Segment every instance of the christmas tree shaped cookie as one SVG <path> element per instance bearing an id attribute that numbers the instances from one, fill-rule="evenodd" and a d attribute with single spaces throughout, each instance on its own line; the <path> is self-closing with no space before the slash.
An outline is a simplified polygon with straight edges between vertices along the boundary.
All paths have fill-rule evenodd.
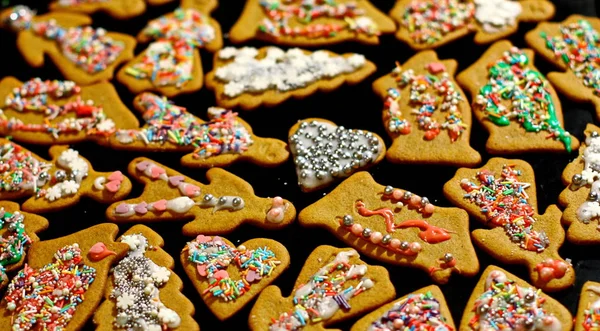
<path id="1" fill-rule="evenodd" d="M 270 107 L 278 105 L 291 98 L 305 98 L 319 91 L 330 92 L 345 83 L 356 84 L 362 81 L 376 70 L 375 65 L 360 54 L 352 53 L 340 55 L 324 50 L 320 50 L 312 52 L 295 48 L 285 51 L 276 47 L 269 46 L 258 49 L 251 47 L 236 48 L 232 47 L 226 47 L 215 54 L 213 70 L 207 74 L 206 81 L 208 89 L 214 90 L 218 106 L 229 108 L 240 107 L 245 110 L 253 110 L 263 105 Z"/>
<path id="2" fill-rule="evenodd" d="M 261 238 L 249 240 L 237 246 L 222 237 L 198 235 L 195 239 L 187 243 L 180 255 L 182 265 L 189 278 L 209 309 L 222 321 L 234 315 L 248 304 L 267 286 L 273 282 L 289 267 L 290 257 L 286 247 L 274 240 Z"/>
<path id="3" fill-rule="evenodd" d="M 534 54 L 531 50 L 514 47 L 509 41 L 500 41 L 491 46 L 478 61 L 457 76 L 457 80 L 471 95 L 474 115 L 482 126 L 490 133 L 485 149 L 492 154 L 511 154 L 533 152 L 569 152 L 579 147 L 579 141 L 564 130 L 563 114 L 560 101 L 553 87 L 533 64 Z"/>
<path id="4" fill-rule="evenodd" d="M 111 148 L 128 150 L 161 152 L 165 151 L 182 152 L 190 152 L 181 159 L 182 165 L 190 167 L 207 167 L 226 166 L 238 161 L 246 161 L 268 167 L 276 166 L 285 162 L 289 156 L 285 143 L 276 139 L 258 137 L 253 134 L 250 125 L 238 117 L 237 113 L 222 108 L 212 107 L 208 109 L 208 121 L 204 121 L 190 113 L 184 108 L 175 105 L 165 97 L 146 92 L 136 97 L 134 101 L 135 108 L 141 112 L 145 123 L 141 128 L 125 130 L 118 130 L 110 139 Z"/>
<path id="5" fill-rule="evenodd" d="M 525 36 L 526 43 L 547 60 L 559 68 L 563 72 L 552 72 L 548 73 L 548 79 L 560 93 L 577 102 L 593 104 L 596 110 L 596 116 L 600 119 L 600 65 L 598 61 L 600 50 L 600 18 L 577 15 L 571 15 L 562 22 L 542 22 L 534 29 L 528 32 Z"/>
<path id="6" fill-rule="evenodd" d="M 470 239 L 467 213 L 457 208 L 442 208 L 432 205 L 426 197 L 421 197 L 411 192 L 376 183 L 368 172 L 358 172 L 346 180 L 320 200 L 302 210 L 298 218 L 301 225 L 309 227 L 320 227 L 328 230 L 341 240 L 365 255 L 383 262 L 398 265 L 414 267 L 426 271 L 437 283 L 447 283 L 452 273 L 456 273 L 467 276 L 474 276 L 479 270 L 479 263 Z"/>
<path id="7" fill-rule="evenodd" d="M 124 256 L 128 249 L 128 244 L 113 242 L 119 229 L 115 224 L 103 223 L 64 237 L 33 243 L 29 250 L 26 263 L 9 284 L 0 304 L 0 326 L 3 330 L 16 329 L 26 330 L 54 328 L 64 330 L 79 330 L 94 313 L 104 294 L 109 270 L 112 264 Z"/>
<path id="8" fill-rule="evenodd" d="M 233 43 L 240 44 L 252 39 L 256 39 L 283 46 L 295 46 L 308 47 L 329 45 L 349 41 L 356 41 L 366 44 L 378 44 L 380 35 L 395 32 L 395 24 L 391 19 L 381 12 L 367 0 L 293 0 L 289 1 L 281 0 L 264 1 L 258 0 L 247 0 L 241 16 L 232 28 L 229 35 Z"/>
<path id="9" fill-rule="evenodd" d="M 469 144 L 471 125 L 471 109 L 465 96 L 454 80 L 457 64 L 455 60 L 439 60 L 436 53 L 432 51 L 424 51 L 414 56 L 402 65 L 398 64 L 390 73 L 376 80 L 373 84 L 373 90 L 385 101 L 382 116 L 385 128 L 394 142 L 386 154 L 388 161 L 397 163 L 438 164 L 457 166 L 473 166 L 481 163 L 481 156 Z"/>
<path id="10" fill-rule="evenodd" d="M 289 202 L 279 197 L 271 198 L 262 198 L 255 196 L 252 186 L 240 178 L 220 168 L 210 168 L 206 174 L 209 184 L 203 184 L 149 159 L 141 157 L 133 160 L 129 165 L 128 172 L 146 187 L 140 197 L 114 203 L 106 211 L 107 218 L 118 223 L 132 222 L 181 221 L 191 221 L 183 226 L 183 234 L 190 236 L 202 234 L 221 234 L 230 232 L 245 222 L 267 229 L 277 229 L 288 225 L 295 219 L 296 213 L 294 206 Z"/>
<path id="11" fill-rule="evenodd" d="M 280 289 L 276 286 L 269 286 L 262 291 L 250 313 L 249 323 L 250 329 L 254 331 L 263 330 L 307 329 L 316 330 L 324 330 L 328 326 L 360 315 L 392 300 L 395 296 L 395 289 L 389 278 L 389 274 L 384 267 L 368 265 L 360 259 L 359 255 L 355 250 L 347 248 L 341 249 L 330 246 L 318 246 L 308 257 L 296 281 L 294 289 L 289 297 L 283 297 Z"/>
<path id="12" fill-rule="evenodd" d="M 21 268 L 25 260 L 26 255 L 29 248 L 32 243 L 40 240 L 36 233 L 46 230 L 49 226 L 47 219 L 37 215 L 24 212 L 21 212 L 18 204 L 10 201 L 0 201 L 0 232 L 3 239 L 0 243 L 0 273 L 0 288 L 5 287 L 9 281 L 8 274 Z"/>
<path id="13" fill-rule="evenodd" d="M 425 330 L 448 331 L 456 330 L 451 314 L 447 305 L 443 294 L 438 286 L 434 285 L 430 285 L 407 295 L 393 302 L 387 304 L 368 314 L 359 320 L 352 326 L 351 331 L 378 330 L 388 330 L 392 331 L 407 330 L 404 328 L 413 328 L 410 330 Z"/>
<path id="14" fill-rule="evenodd" d="M 139 127 L 138 120 L 123 103 L 112 84 L 103 82 L 87 86 L 80 86 L 72 81 L 50 80 L 43 81 L 39 78 L 34 78 L 24 83 L 13 77 L 5 77 L 0 83 L 0 135 L 10 136 L 16 141 L 34 144 L 70 144 L 88 140 L 92 140 L 102 144 L 106 144 L 109 136 L 119 129 L 130 129 Z"/>
<path id="15" fill-rule="evenodd" d="M 0 200 L 16 200 L 29 197 L 21 206 L 22 210 L 35 213 L 41 213 L 59 210 L 76 204 L 82 196 L 88 197 L 100 202 L 106 203 L 123 199 L 131 190 L 132 186 L 130 180 L 119 171 L 108 173 L 95 171 L 90 163 L 76 151 L 63 145 L 52 146 L 49 151 L 52 161 L 47 161 L 32 153 L 21 146 L 0 137 L 0 156 L 5 163 L 0 169 Z"/>
<path id="16" fill-rule="evenodd" d="M 303 192 L 315 191 L 330 185 L 339 180 L 349 176 L 356 171 L 368 169 L 381 161 L 385 154 L 385 146 L 383 140 L 377 134 L 367 131 L 345 128 L 325 119 L 315 118 L 309 118 L 300 121 L 289 130 L 289 142 L 298 177 L 298 184 Z"/>
<path id="17" fill-rule="evenodd" d="M 565 233 L 560 223 L 561 211 L 554 205 L 549 206 L 543 215 L 539 214 L 537 205 L 536 188 L 533 169 L 527 162 L 520 160 L 511 160 L 500 158 L 492 158 L 482 168 L 476 169 L 460 168 L 450 181 L 444 185 L 444 193 L 449 201 L 468 212 L 472 217 L 486 225 L 490 229 L 477 229 L 472 232 L 473 241 L 482 249 L 495 258 L 507 264 L 521 264 L 526 266 L 533 284 L 547 292 L 565 289 L 575 282 L 575 273 L 569 261 L 559 257 L 558 250 L 563 245 Z"/>
<path id="18" fill-rule="evenodd" d="M 220 27 L 217 21 L 208 16 L 217 6 L 217 0 L 210 0 L 201 2 L 193 1 L 185 2 L 173 12 L 152 20 L 148 24 L 137 36 L 138 41 L 142 43 L 150 43 L 148 48 L 131 61 L 121 68 L 117 75 L 117 80 L 128 87 L 132 93 L 136 94 L 146 91 L 153 91 L 168 97 L 173 97 L 179 94 L 198 91 L 203 85 L 203 72 L 200 57 L 199 48 L 204 48 L 211 52 L 221 49 L 223 42 Z"/>
<path id="19" fill-rule="evenodd" d="M 597 222 L 600 216 L 600 129 L 592 124 L 588 124 L 585 131 L 586 139 L 584 143 L 580 148 L 580 156 L 567 165 L 562 175 L 562 181 L 568 187 L 559 195 L 559 203 L 565 207 L 562 217 L 563 224 L 568 226 L 567 234 L 566 236 L 568 240 L 577 244 L 595 244 L 600 243 L 600 228 Z"/>
<path id="20" fill-rule="evenodd" d="M 459 328 L 461 330 L 517 330 L 554 331 L 571 330 L 573 326 L 572 316 L 567 309 L 556 300 L 512 274 L 498 267 L 491 265 L 485 269 L 470 298 L 465 309 Z"/>
<path id="21" fill-rule="evenodd" d="M 143 225 L 135 225 L 122 235 L 117 241 L 128 245 L 129 249 L 127 255 L 116 263 L 112 269 L 104 293 L 104 300 L 94 314 L 93 320 L 99 330 L 109 331 L 114 330 L 124 330 L 128 327 L 135 329 L 182 330 L 199 331 L 199 325 L 192 317 L 195 309 L 192 303 L 181 292 L 183 284 L 180 278 L 173 272 L 174 260 L 161 248 L 164 244 L 163 238 L 151 229 Z"/>
<path id="22" fill-rule="evenodd" d="M 397 0 L 396 4 L 390 13 L 391 17 L 398 22 L 399 27 L 395 37 L 406 43 L 415 50 L 432 49 L 444 45 L 471 33 L 475 33 L 474 41 L 478 44 L 486 44 L 506 37 L 518 31 L 518 22 L 537 22 L 547 20 L 554 16 L 555 8 L 551 2 L 546 0 L 475 0 L 471 1 L 451 0 Z"/>
<path id="23" fill-rule="evenodd" d="M 583 331 L 594 330 L 600 328 L 600 283 L 588 281 L 583 285 L 579 299 L 577 314 L 574 321 L 574 331 Z"/>
<path id="24" fill-rule="evenodd" d="M 104 29 L 91 27 L 91 17 L 82 14 L 59 12 L 52 12 L 38 16 L 29 8 L 21 5 L 0 12 L 0 27 L 13 30 L 17 35 L 17 47 L 29 65 L 37 68 L 44 66 L 44 56 L 48 55 L 65 78 L 82 85 L 88 85 L 98 82 L 112 79 L 115 68 L 120 64 L 133 58 L 133 50 L 137 42 L 133 37 L 120 33 L 108 32 Z"/>

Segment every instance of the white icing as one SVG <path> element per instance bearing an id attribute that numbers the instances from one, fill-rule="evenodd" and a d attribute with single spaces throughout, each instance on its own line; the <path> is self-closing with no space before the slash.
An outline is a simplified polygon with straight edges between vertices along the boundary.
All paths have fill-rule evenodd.
<path id="1" fill-rule="evenodd" d="M 239 49 L 228 47 L 218 53 L 219 58 L 233 61 L 216 68 L 216 78 L 225 83 L 224 88 L 224 94 L 229 97 L 235 97 L 241 94 L 263 92 L 267 90 L 276 90 L 280 92 L 284 92 L 305 87 L 319 80 L 328 79 L 344 74 L 351 73 L 363 67 L 366 62 L 365 57 L 359 54 L 354 54 L 348 57 L 333 55 L 325 51 L 317 51 L 307 55 L 301 49 L 291 49 L 285 52 L 278 48 L 268 47 L 265 58 L 257 59 L 258 49 L 247 47 Z"/>
<path id="2" fill-rule="evenodd" d="M 500 271 L 496 270 L 494 270 L 488 274 L 488 276 L 486 279 L 485 286 L 484 284 L 486 290 L 487 289 L 493 284 L 491 283 L 504 283 L 507 279 L 507 278 L 506 274 Z"/>
<path id="3" fill-rule="evenodd" d="M 516 19 L 522 11 L 521 4 L 516 1 L 510 0 L 474 0 L 476 8 L 475 9 L 475 19 L 481 24 L 484 31 L 490 33 L 498 32 L 504 30 L 508 26 L 514 26 L 516 23 Z"/>
<path id="4" fill-rule="evenodd" d="M 94 181 L 93 185 L 96 190 L 103 190 L 104 188 L 104 183 L 106 182 L 106 178 L 102 177 L 97 177 Z"/>
<path id="5" fill-rule="evenodd" d="M 586 139 L 586 147 L 583 152 L 582 158 L 584 162 L 584 170 L 580 173 L 582 180 L 581 186 L 590 186 L 590 194 L 596 193 L 599 198 L 600 196 L 600 136 L 596 137 L 589 135 Z M 579 206 L 577 213 L 577 219 L 584 223 L 588 224 L 592 219 L 600 217 L 600 205 L 598 201 L 591 201 L 587 200 Z"/>
<path id="6" fill-rule="evenodd" d="M 59 182 L 48 188 L 46 190 L 45 198 L 51 202 L 63 197 L 75 195 L 79 191 L 81 182 L 88 174 L 89 168 L 88 164 L 84 159 L 80 157 L 78 152 L 72 149 L 67 149 L 60 154 L 57 160 L 57 165 L 67 171 L 71 176 L 68 177 L 72 179 Z"/>
<path id="7" fill-rule="evenodd" d="M 183 197 L 178 197 L 167 201 L 167 202 L 166 206 L 167 210 L 182 214 L 187 212 L 196 204 L 193 200 L 186 196 L 181 196 Z"/>

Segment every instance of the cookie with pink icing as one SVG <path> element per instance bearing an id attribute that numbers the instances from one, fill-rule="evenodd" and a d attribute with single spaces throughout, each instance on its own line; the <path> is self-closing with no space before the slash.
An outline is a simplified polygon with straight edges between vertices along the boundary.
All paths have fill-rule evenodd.
<path id="1" fill-rule="evenodd" d="M 279 197 L 263 198 L 255 196 L 251 185 L 240 178 L 220 168 L 210 168 L 206 174 L 209 183 L 204 184 L 147 158 L 141 157 L 133 160 L 128 167 L 129 174 L 144 185 L 144 190 L 140 197 L 113 203 L 106 211 L 107 218 L 117 223 L 141 222 L 148 223 L 160 221 L 190 221 L 183 228 L 183 234 L 191 236 L 202 234 L 221 234 L 230 232 L 245 222 L 267 229 L 277 229 L 287 226 L 295 219 L 296 213 L 294 206 L 290 202 Z"/>

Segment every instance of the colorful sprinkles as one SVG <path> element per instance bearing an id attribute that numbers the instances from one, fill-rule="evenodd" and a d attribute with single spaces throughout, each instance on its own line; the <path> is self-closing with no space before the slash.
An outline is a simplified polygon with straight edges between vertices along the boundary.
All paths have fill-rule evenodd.
<path id="1" fill-rule="evenodd" d="M 4 299 L 4 303 L 11 315 L 12 330 L 32 330 L 36 329 L 53 330 L 64 330 L 76 311 L 78 305 L 83 302 L 85 293 L 96 278 L 96 269 L 84 264 L 79 246 L 75 244 L 63 247 L 54 254 L 54 262 L 50 263 L 38 270 L 33 269 L 27 264 L 12 280 L 8 286 Z"/>
<path id="2" fill-rule="evenodd" d="M 398 63 L 392 74 L 400 89 L 410 88 L 410 93 L 408 106 L 413 107 L 411 113 L 415 115 L 419 128 L 425 132 L 424 140 L 434 140 L 440 133 L 442 129 L 447 131 L 451 141 L 455 142 L 468 127 L 463 121 L 462 115 L 458 107 L 459 102 L 463 100 L 460 93 L 456 89 L 444 65 L 440 62 L 433 62 L 426 65 L 427 73 L 416 75 L 413 69 L 403 71 Z M 388 132 L 406 135 L 410 134 L 412 130 L 410 122 L 402 117 L 400 102 L 402 92 L 396 88 L 390 88 L 385 102 L 384 119 L 387 123 Z M 445 121 L 441 124 L 435 120 L 433 116 L 438 109 L 446 113 Z M 428 92 L 433 89 L 433 93 Z"/>
<path id="3" fill-rule="evenodd" d="M 6 229 L 6 230 L 0 239 L 0 265 L 4 268 L 8 266 L 19 262 L 23 258 L 25 251 L 30 245 L 33 242 L 26 232 L 24 222 L 24 216 L 19 212 L 10 213 L 2 208 L 0 211 L 0 229 Z M 0 274 L 4 273 L 1 270 Z"/>
<path id="4" fill-rule="evenodd" d="M 485 169 L 477 173 L 478 184 L 467 179 L 462 179 L 460 185 L 466 193 L 464 198 L 477 205 L 485 216 L 488 223 L 492 226 L 502 226 L 507 234 L 514 243 L 518 243 L 521 248 L 531 251 L 540 252 L 544 251 L 549 245 L 549 240 L 545 232 L 535 231 L 533 227 L 536 221 L 533 208 L 529 203 L 529 197 L 525 191 L 531 184 L 518 181 L 521 170 L 515 170 L 513 165 L 504 165 L 499 179 L 490 171 Z"/>
<path id="5" fill-rule="evenodd" d="M 260 281 L 262 278 L 270 276 L 275 268 L 281 263 L 277 258 L 274 252 L 267 247 L 254 249 L 248 249 L 242 245 L 236 248 L 226 243 L 219 237 L 212 237 L 199 235 L 195 240 L 187 244 L 188 256 L 189 261 L 196 264 L 198 274 L 208 280 L 210 286 L 201 294 L 211 296 L 227 302 L 233 301 L 242 296 L 249 290 L 253 283 Z M 226 270 L 232 264 L 240 270 L 241 279 L 237 280 L 232 279 Z"/>
<path id="6" fill-rule="evenodd" d="M 508 126 L 513 121 L 517 122 L 528 132 L 536 132 L 545 131 L 549 133 L 548 138 L 559 140 L 564 144 L 567 151 L 571 152 L 571 135 L 563 129 L 557 117 L 555 108 L 549 88 L 550 84 L 541 73 L 529 67 L 529 59 L 523 50 L 513 47 L 508 51 L 504 52 L 501 58 L 489 65 L 488 83 L 480 89 L 475 101 L 475 107 L 486 113 L 489 120 L 499 126 Z M 507 101 L 511 104 L 507 107 L 502 103 Z"/>
<path id="7" fill-rule="evenodd" d="M 540 36 L 545 39 L 547 48 L 553 52 L 556 58 L 562 61 L 583 83 L 587 87 L 592 89 L 594 94 L 600 97 L 600 49 L 598 45 L 600 42 L 600 34 L 591 25 L 587 20 L 580 20 L 576 22 L 561 25 L 560 28 L 561 35 L 555 36 L 549 36 L 543 31 Z"/>
<path id="8" fill-rule="evenodd" d="M 39 36 L 47 39 L 56 41 L 65 56 L 79 68 L 90 74 L 94 74 L 104 70 L 117 59 L 125 47 L 123 42 L 115 40 L 108 36 L 105 30 L 101 28 L 95 29 L 89 26 L 65 28 L 61 27 L 55 20 L 41 21 L 32 21 L 36 13 L 29 8 L 24 6 L 15 6 L 12 13 L 8 16 L 5 23 L 15 31 L 20 31 L 29 30 L 33 33 Z"/>
<path id="9" fill-rule="evenodd" d="M 452 331 L 455 329 L 448 324 L 446 318 L 440 314 L 440 303 L 430 291 L 429 293 L 409 294 L 407 298 L 394 304 L 392 308 L 385 313 L 382 317 L 371 324 L 369 331 L 404 331 L 408 330 L 415 331 Z"/>
<path id="10" fill-rule="evenodd" d="M 365 10 L 360 8 L 354 0 L 343 3 L 333 0 L 261 0 L 260 4 L 266 16 L 261 22 L 258 28 L 260 32 L 274 38 L 287 37 L 304 37 L 309 39 L 326 38 L 333 37 L 344 31 L 371 36 L 376 36 L 380 35 L 376 22 L 366 15 Z M 317 23 L 319 19 L 336 20 L 340 22 Z"/>

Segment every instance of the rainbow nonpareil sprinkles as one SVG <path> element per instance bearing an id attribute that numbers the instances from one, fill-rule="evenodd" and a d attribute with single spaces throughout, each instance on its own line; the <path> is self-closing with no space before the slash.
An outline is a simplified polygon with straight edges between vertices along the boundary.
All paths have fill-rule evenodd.
<path id="1" fill-rule="evenodd" d="M 533 231 L 533 226 L 536 221 L 534 209 L 529 203 L 529 197 L 525 191 L 531 184 L 518 181 L 521 171 L 515 170 L 513 165 L 504 165 L 499 178 L 490 171 L 485 169 L 477 173 L 477 183 L 473 182 L 466 178 L 461 180 L 461 186 L 466 193 L 463 197 L 477 205 L 485 216 L 488 223 L 492 226 L 502 226 L 511 240 L 522 248 L 530 251 L 541 252 L 549 246 L 549 240 L 545 232 Z"/>
<path id="2" fill-rule="evenodd" d="M 371 18 L 365 15 L 365 11 L 358 6 L 356 2 L 351 1 L 340 3 L 334 0 L 293 0 L 289 1 L 275 0 L 261 0 L 260 4 L 266 16 L 259 25 L 258 30 L 263 33 L 272 37 L 295 37 L 299 36 L 311 39 L 332 37 L 343 31 L 348 31 L 369 36 L 380 35 L 377 25 Z M 315 23 L 320 18 L 339 20 L 339 23 Z"/>
<path id="3" fill-rule="evenodd" d="M 571 152 L 571 135 L 563 129 L 557 117 L 555 106 L 549 89 L 550 84 L 541 73 L 529 67 L 529 59 L 525 52 L 513 46 L 509 51 L 503 53 L 502 57 L 489 66 L 488 83 L 480 89 L 475 101 L 476 107 L 487 114 L 487 119 L 499 126 L 508 126 L 513 121 L 517 122 L 528 132 L 536 132 L 545 131 L 549 133 L 548 138 L 552 138 L 560 141 L 564 144 L 567 151 Z M 503 105 L 502 101 L 510 101 L 510 106 Z"/>
<path id="4" fill-rule="evenodd" d="M 2 208 L 0 211 L 0 228 L 2 229 L 6 228 L 6 231 L 0 239 L 0 264 L 3 268 L 10 265 L 17 263 L 22 259 L 25 251 L 30 245 L 32 243 L 31 239 L 26 232 L 24 222 L 24 216 L 18 212 L 11 213 L 6 211 Z"/>
<path id="5" fill-rule="evenodd" d="M 587 20 L 580 20 L 576 22 L 561 25 L 560 28 L 561 35 L 553 36 L 549 36 L 542 31 L 541 37 L 545 39 L 547 48 L 553 52 L 556 58 L 563 62 L 582 82 L 586 87 L 591 88 L 596 96 L 600 96 L 600 49 L 598 45 L 600 42 L 600 34 L 591 25 Z"/>
<path id="6" fill-rule="evenodd" d="M 277 258 L 274 252 L 267 247 L 254 249 L 248 249 L 244 246 L 234 247 L 226 243 L 219 237 L 211 237 L 200 235 L 194 241 L 187 243 L 188 257 L 189 261 L 196 264 L 198 274 L 208 280 L 210 286 L 201 294 L 211 296 L 227 302 L 235 300 L 248 292 L 253 283 L 270 276 L 274 269 L 281 263 Z M 226 270 L 232 264 L 240 269 L 241 279 L 235 280 L 230 277 Z"/>
<path id="7" fill-rule="evenodd" d="M 144 110 L 143 117 L 147 124 L 142 130 L 122 130 L 116 132 L 117 140 L 123 144 L 129 144 L 135 141 L 141 141 L 146 145 L 156 143 L 162 144 L 167 142 L 179 146 L 190 146 L 195 148 L 194 154 L 198 159 L 226 153 L 244 153 L 253 142 L 250 133 L 237 119 L 237 114 L 220 108 L 209 108 L 209 115 L 212 119 L 208 122 L 202 122 L 183 108 L 170 103 L 166 98 L 150 93 L 144 93 L 139 98 L 139 107 Z"/>
<path id="8" fill-rule="evenodd" d="M 63 247 L 54 254 L 54 261 L 37 270 L 26 264 L 22 270 L 14 277 L 8 287 L 3 303 L 12 316 L 12 330 L 33 330 L 38 328 L 46 330 L 64 330 L 76 311 L 78 305 L 84 300 L 86 292 L 95 279 L 96 275 L 95 269 L 83 263 L 80 247 L 76 244 Z"/>
<path id="9" fill-rule="evenodd" d="M 416 331 L 451 331 L 455 329 L 446 323 L 446 318 L 440 314 L 440 303 L 430 291 L 426 293 L 411 294 L 405 299 L 397 303 L 380 318 L 372 323 L 368 331 L 403 331 L 407 330 Z"/>
<path id="10" fill-rule="evenodd" d="M 95 29 L 89 26 L 65 28 L 61 27 L 55 20 L 41 21 L 32 21 L 36 13 L 29 8 L 24 6 L 16 6 L 8 17 L 5 23 L 15 31 L 19 31 L 28 30 L 37 35 L 47 39 L 56 41 L 64 56 L 74 63 L 79 68 L 90 74 L 94 74 L 104 70 L 117 59 L 125 47 L 123 42 L 114 40 L 106 34 L 105 30 L 101 28 Z"/>

